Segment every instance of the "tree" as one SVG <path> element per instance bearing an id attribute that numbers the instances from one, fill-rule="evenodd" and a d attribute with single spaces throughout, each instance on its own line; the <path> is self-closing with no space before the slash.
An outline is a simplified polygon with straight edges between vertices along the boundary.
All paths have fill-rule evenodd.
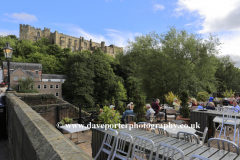
<path id="1" fill-rule="evenodd" d="M 20 93 L 37 93 L 40 91 L 36 89 L 32 89 L 34 88 L 34 82 L 32 78 L 26 78 L 26 80 L 24 80 L 20 79 L 19 82 L 18 86 L 17 86 L 19 90 L 17 91 Z"/>
<path id="2" fill-rule="evenodd" d="M 94 80 L 93 82 L 94 74 L 94 61 L 92 60 L 91 53 L 88 51 L 81 51 L 83 52 L 73 54 L 69 56 L 68 62 L 67 66 L 68 70 L 67 78 L 63 85 L 63 89 L 64 97 L 68 99 L 73 99 L 76 104 L 83 103 L 87 103 L 94 104 L 93 94 L 94 88 Z"/>

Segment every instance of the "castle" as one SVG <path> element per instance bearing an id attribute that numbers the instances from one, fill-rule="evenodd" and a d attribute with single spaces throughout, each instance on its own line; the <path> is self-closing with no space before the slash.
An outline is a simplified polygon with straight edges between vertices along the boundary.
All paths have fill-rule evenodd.
<path id="1" fill-rule="evenodd" d="M 58 31 L 53 32 L 55 33 L 50 32 L 50 28 L 48 28 L 44 27 L 44 31 L 39 28 L 31 27 L 30 25 L 20 24 L 20 32 L 19 38 L 21 39 L 30 40 L 34 42 L 35 42 L 41 39 L 41 37 L 44 37 L 50 40 L 50 44 L 56 44 L 60 46 L 62 48 L 67 48 L 67 47 L 71 48 L 71 52 L 78 51 L 88 50 L 92 51 L 98 48 L 99 47 L 106 53 L 114 57 L 115 57 L 115 54 L 120 51 L 123 51 L 123 47 L 118 47 L 114 45 L 106 46 L 105 47 L 105 43 L 103 40 L 101 43 L 93 42 L 91 38 L 90 41 L 84 39 L 84 37 L 81 37 L 79 38 L 63 34 L 64 33 L 58 33 Z"/>

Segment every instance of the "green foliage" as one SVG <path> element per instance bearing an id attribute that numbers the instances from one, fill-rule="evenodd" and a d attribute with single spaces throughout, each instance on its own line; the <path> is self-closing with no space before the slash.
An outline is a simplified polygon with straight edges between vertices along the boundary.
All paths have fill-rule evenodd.
<path id="1" fill-rule="evenodd" d="M 174 93 L 170 92 L 169 93 L 165 95 L 165 99 L 167 103 L 168 104 L 172 106 L 174 101 L 174 98 L 177 98 L 180 103 L 182 102 L 180 101 L 178 96 L 173 94 Z"/>
<path id="2" fill-rule="evenodd" d="M 64 118 L 60 121 L 63 125 L 67 124 L 71 124 L 73 120 L 73 119 L 66 117 Z"/>
<path id="3" fill-rule="evenodd" d="M 209 85 L 206 86 L 206 90 L 210 95 L 212 92 L 210 88 Z"/>
<path id="4" fill-rule="evenodd" d="M 126 108 L 125 104 L 121 101 L 117 101 L 117 111 L 122 115 L 123 112 L 125 112 Z"/>
<path id="5" fill-rule="evenodd" d="M 26 78 L 26 80 L 24 80 L 20 79 L 19 82 L 18 86 L 16 89 L 16 91 L 17 91 L 20 93 L 37 93 L 40 91 L 36 89 L 33 89 L 34 85 L 34 82 L 32 78 Z M 17 89 L 18 88 L 19 88 L 19 90 Z"/>
<path id="6" fill-rule="evenodd" d="M 209 99 L 209 95 L 210 96 L 208 92 L 199 92 L 197 95 L 196 100 L 201 102 L 205 102 Z"/>
<path id="7" fill-rule="evenodd" d="M 235 94 L 235 91 L 232 91 L 232 89 L 230 90 L 226 90 L 223 94 L 224 97 L 227 98 L 228 98 Z"/>
<path id="8" fill-rule="evenodd" d="M 103 112 L 100 116 L 99 114 L 99 119 L 101 120 L 103 124 L 108 124 L 110 125 L 115 124 L 119 124 L 120 122 L 120 118 L 119 120 L 120 115 L 119 112 L 118 112 L 115 110 L 113 110 L 106 106 L 103 107 Z"/>
<path id="9" fill-rule="evenodd" d="M 146 114 L 146 109 L 144 100 L 139 93 L 137 89 L 135 92 L 135 95 L 133 96 L 133 100 L 135 104 L 133 110 L 133 111 L 136 115 L 136 121 L 139 122 L 141 122 L 139 121 L 143 119 Z"/>
<path id="10" fill-rule="evenodd" d="M 180 112 L 184 119 L 185 118 L 189 118 L 190 112 L 189 114 L 189 110 L 188 103 L 187 105 L 188 99 L 189 97 L 187 92 L 186 91 L 182 91 L 181 93 L 180 100 L 182 101 L 181 106 L 183 107 L 180 108 Z"/>

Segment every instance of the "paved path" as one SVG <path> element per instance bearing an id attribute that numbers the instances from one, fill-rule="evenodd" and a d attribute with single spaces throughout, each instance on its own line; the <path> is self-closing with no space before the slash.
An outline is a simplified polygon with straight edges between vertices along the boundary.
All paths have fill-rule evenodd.
<path id="1" fill-rule="evenodd" d="M 8 140 L 1 140 L 0 143 L 0 160 L 12 160 L 10 158 L 8 146 Z"/>

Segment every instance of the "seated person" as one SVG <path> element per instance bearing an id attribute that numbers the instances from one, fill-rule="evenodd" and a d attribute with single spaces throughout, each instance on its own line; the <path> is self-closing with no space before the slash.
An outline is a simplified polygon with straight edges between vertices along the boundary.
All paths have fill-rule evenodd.
<path id="1" fill-rule="evenodd" d="M 198 107 L 196 108 L 199 109 L 203 109 L 204 103 L 205 102 L 200 102 Z"/>
<path id="2" fill-rule="evenodd" d="M 209 102 L 207 107 L 206 108 L 206 109 L 215 110 L 215 106 L 213 102 Z"/>
<path id="3" fill-rule="evenodd" d="M 234 95 L 231 95 L 231 98 L 229 99 L 228 100 L 229 103 L 232 104 L 233 104 L 234 99 L 235 101 Z"/>
<path id="4" fill-rule="evenodd" d="M 150 118 L 151 114 L 155 113 L 155 111 L 151 108 L 150 104 L 148 104 L 146 105 L 147 111 L 147 112 L 145 116 L 146 119 L 148 120 Z"/>
<path id="5" fill-rule="evenodd" d="M 192 105 L 190 109 L 190 110 L 194 110 L 198 108 L 197 106 L 197 102 L 195 98 L 192 98 L 191 103 L 192 101 Z"/>
<path id="6" fill-rule="evenodd" d="M 236 108 L 236 110 L 234 111 L 239 112 L 240 110 L 240 108 L 236 101 L 237 100 L 233 100 L 233 107 L 231 108 Z"/>
<path id="7" fill-rule="evenodd" d="M 173 103 L 174 109 L 176 109 L 176 111 L 179 111 L 180 104 L 177 98 L 174 98 L 174 102 Z"/>
<path id="8" fill-rule="evenodd" d="M 164 117 L 165 114 L 163 112 L 159 112 L 162 108 L 162 106 L 161 108 L 159 104 L 160 100 L 158 99 L 156 99 L 156 101 L 152 103 L 152 108 L 155 112 L 155 115 L 157 118 L 160 117 L 160 122 L 161 120 L 161 118 Z"/>
<path id="9" fill-rule="evenodd" d="M 128 103 L 127 108 L 127 109 L 124 113 L 122 117 L 124 121 L 126 115 L 135 115 L 133 111 L 133 109 L 130 103 L 129 105 Z"/>

